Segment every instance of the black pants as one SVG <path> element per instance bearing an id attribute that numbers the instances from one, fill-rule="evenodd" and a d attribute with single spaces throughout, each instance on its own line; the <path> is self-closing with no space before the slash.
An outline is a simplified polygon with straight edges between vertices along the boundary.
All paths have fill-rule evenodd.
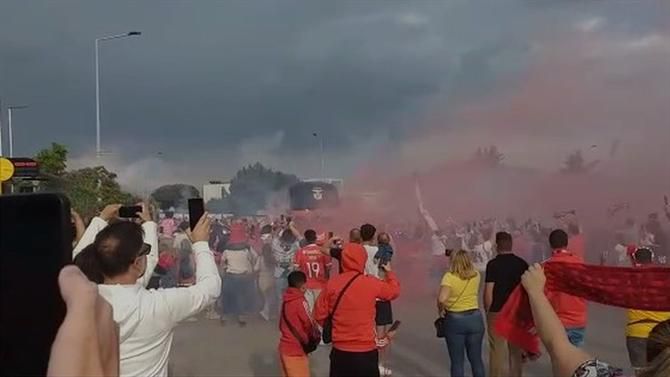
<path id="1" fill-rule="evenodd" d="M 333 347 L 330 357 L 330 377 L 380 377 L 378 364 L 379 360 L 379 355 L 377 350 L 366 352 L 349 352 L 338 350 Z"/>

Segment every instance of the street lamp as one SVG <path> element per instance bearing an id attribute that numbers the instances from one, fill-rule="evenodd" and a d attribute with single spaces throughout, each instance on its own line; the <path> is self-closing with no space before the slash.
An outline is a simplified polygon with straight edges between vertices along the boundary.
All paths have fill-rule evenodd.
<path id="1" fill-rule="evenodd" d="M 99 70 L 99 43 L 102 41 L 117 39 L 134 36 L 140 36 L 142 32 L 136 31 L 132 31 L 127 33 L 96 38 L 95 41 L 95 68 L 96 90 L 96 156 L 100 157 L 101 153 L 100 120 L 100 93 Z"/>
<path id="2" fill-rule="evenodd" d="M 21 105 L 19 106 L 9 106 L 8 109 L 8 128 L 9 150 L 9 158 L 14 157 L 13 150 L 13 135 L 12 116 L 13 110 L 19 110 L 28 108 L 29 107 L 25 105 Z"/>
<path id="3" fill-rule="evenodd" d="M 320 156 L 321 164 L 320 168 L 321 172 L 321 179 L 325 179 L 325 166 L 324 145 L 324 140 L 323 136 L 316 133 L 312 133 L 314 137 L 319 139 L 320 147 Z"/>

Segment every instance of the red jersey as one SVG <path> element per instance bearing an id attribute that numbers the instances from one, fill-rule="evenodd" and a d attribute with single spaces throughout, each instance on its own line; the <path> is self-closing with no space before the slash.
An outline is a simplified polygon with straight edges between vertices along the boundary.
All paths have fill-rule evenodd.
<path id="1" fill-rule="evenodd" d="M 307 275 L 306 289 L 322 289 L 328 281 L 329 274 L 329 270 L 332 264 L 332 258 L 322 253 L 318 245 L 312 244 L 299 249 L 294 256 L 294 263 L 298 268 L 301 271 Z"/>

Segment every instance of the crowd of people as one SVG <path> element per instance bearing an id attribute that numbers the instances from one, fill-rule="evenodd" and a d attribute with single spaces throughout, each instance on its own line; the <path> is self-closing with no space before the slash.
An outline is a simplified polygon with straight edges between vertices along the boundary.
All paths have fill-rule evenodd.
<path id="1" fill-rule="evenodd" d="M 170 350 L 175 327 L 182 321 L 194 320 L 200 312 L 224 325 L 232 320 L 244 328 L 253 314 L 278 323 L 280 334 L 278 350 L 282 376 L 310 376 L 309 356 L 318 346 L 331 343 L 330 376 L 391 376 L 387 351 L 398 331 L 391 304 L 400 294 L 400 283 L 390 261 L 402 257 L 407 239 L 424 245 L 425 275 L 439 276 L 436 330 L 445 340 L 452 376 L 466 376 L 466 356 L 473 377 L 522 376 L 525 363 L 539 356 L 497 326 L 509 316 L 510 306 L 516 305 L 518 289 L 525 292 L 536 334 L 551 358 L 555 376 L 620 376 L 621 371 L 582 351 L 587 331 L 587 297 L 556 289 L 544 272 L 554 265 L 584 266 L 587 246 L 575 212 L 556 214 L 557 223 L 553 230 L 531 221 L 517 227 L 515 220 L 487 220 L 459 225 L 452 221 L 440 228 L 424 205 L 418 188 L 417 199 L 425 230 L 409 236 L 405 230 L 365 224 L 351 229 L 346 239 L 313 223 L 302 231 L 290 216 L 217 219 L 204 215 L 192 230 L 187 219 L 167 212 L 159 222 L 146 204 L 133 220 L 119 219 L 119 205 L 109 205 L 85 227 L 79 218 L 72 216 L 79 233 L 73 253 L 75 263 L 91 283 L 97 284 L 97 294 L 110 305 L 118 330 L 118 374 L 124 376 L 167 376 Z M 650 377 L 670 375 L 670 312 L 636 308 L 627 310 L 626 345 L 636 375 Z M 650 215 L 642 226 L 627 218 L 623 229 L 613 231 L 614 251 L 626 254 L 628 269 L 655 268 L 666 264 L 667 241 L 659 215 Z M 600 255 L 601 264 L 624 265 L 621 257 L 609 262 L 605 253 Z M 488 349 L 488 364 L 483 358 L 486 338 Z M 78 272 L 69 270 L 63 276 L 77 276 Z M 670 207 L 665 211 L 670 221 Z"/>

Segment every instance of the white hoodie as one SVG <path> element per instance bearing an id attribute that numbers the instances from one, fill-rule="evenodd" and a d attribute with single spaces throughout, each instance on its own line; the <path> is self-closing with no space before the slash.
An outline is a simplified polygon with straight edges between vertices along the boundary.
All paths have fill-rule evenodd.
<path id="1" fill-rule="evenodd" d="M 147 260 L 147 270 L 144 275 L 135 285 L 116 285 L 99 284 L 99 292 L 113 307 L 114 320 L 118 323 L 120 330 L 120 376 L 167 376 L 167 369 L 174 329 L 179 322 L 201 311 L 214 302 L 220 293 L 221 281 L 212 253 L 209 249 L 207 242 L 196 242 L 193 247 L 196 263 L 196 284 L 187 288 L 176 288 L 152 290 L 146 290 L 145 287 L 157 262 L 157 225 L 150 221 L 143 225 L 145 232 L 145 241 L 153 246 Z M 94 239 L 98 231 L 106 226 L 105 221 L 96 217 L 89 227 L 97 230 L 91 229 L 92 238 L 84 236 L 75 249 L 75 255 Z M 151 243 L 155 236 L 156 244 Z"/>

